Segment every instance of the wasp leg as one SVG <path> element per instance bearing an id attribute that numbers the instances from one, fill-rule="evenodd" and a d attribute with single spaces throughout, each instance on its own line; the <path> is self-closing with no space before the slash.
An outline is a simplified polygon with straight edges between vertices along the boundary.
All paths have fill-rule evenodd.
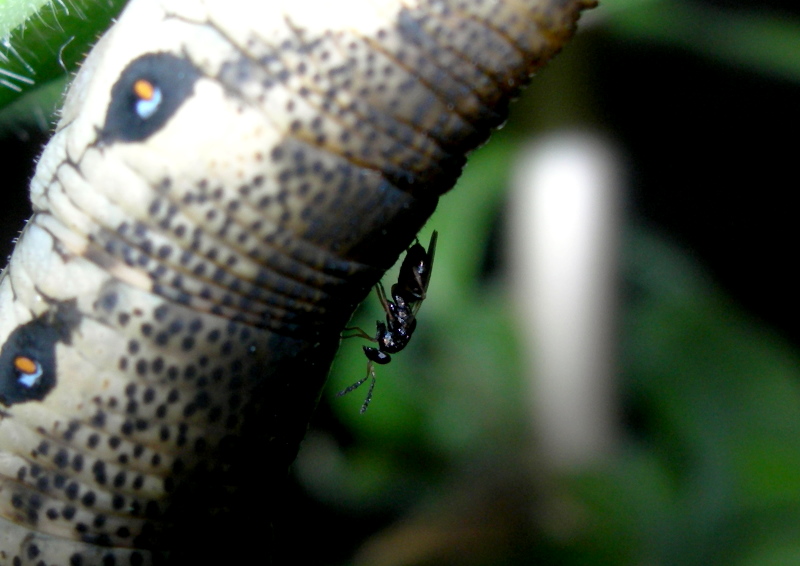
<path id="1" fill-rule="evenodd" d="M 386 314 L 387 320 L 396 318 L 392 303 L 389 301 L 385 292 L 385 289 L 380 281 L 376 284 L 376 292 L 382 307 Z"/>
<path id="2" fill-rule="evenodd" d="M 346 332 L 352 332 L 354 333 L 346 336 L 344 335 L 341 336 L 342 339 L 359 337 L 370 341 L 375 342 L 376 340 L 375 338 L 369 335 L 362 329 L 358 327 L 345 327 L 344 330 Z"/>

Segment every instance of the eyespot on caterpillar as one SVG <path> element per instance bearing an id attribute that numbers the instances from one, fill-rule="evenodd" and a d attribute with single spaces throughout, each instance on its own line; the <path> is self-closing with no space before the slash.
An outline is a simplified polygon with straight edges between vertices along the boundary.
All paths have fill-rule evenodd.
<path id="1" fill-rule="evenodd" d="M 139 79 L 134 84 L 133 89 L 134 93 L 138 99 L 136 103 L 136 112 L 139 117 L 145 120 L 151 117 L 157 110 L 162 100 L 162 96 L 161 89 L 146 79 Z"/>

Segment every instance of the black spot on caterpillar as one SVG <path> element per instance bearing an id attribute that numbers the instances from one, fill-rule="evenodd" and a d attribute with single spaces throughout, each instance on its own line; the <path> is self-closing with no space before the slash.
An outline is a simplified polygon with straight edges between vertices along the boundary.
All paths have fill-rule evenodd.
<path id="1" fill-rule="evenodd" d="M 588 0 L 464 0 L 372 1 L 133 0 L 117 23 L 92 51 L 69 91 L 57 131 L 41 157 L 30 189 L 34 211 L 0 280 L 0 342 L 6 370 L 0 424 L 0 555 L 13 564 L 68 564 L 239 563 L 264 539 L 274 496 L 302 438 L 348 318 L 386 270 L 408 246 L 460 172 L 466 155 L 503 121 L 508 102 L 531 75 L 571 37 L 579 12 L 593 3 Z M 60 325 L 57 305 L 73 305 L 69 325 Z"/>

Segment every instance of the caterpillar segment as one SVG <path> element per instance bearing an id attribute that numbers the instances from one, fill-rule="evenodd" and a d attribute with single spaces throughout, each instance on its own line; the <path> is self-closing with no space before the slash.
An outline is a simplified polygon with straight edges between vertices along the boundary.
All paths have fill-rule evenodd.
<path id="1" fill-rule="evenodd" d="M 41 157 L 30 189 L 34 209 L 0 282 L 0 564 L 51 566 L 178 564 L 187 556 L 215 557 L 207 542 L 232 522 L 241 541 L 257 540 L 269 522 L 244 528 L 227 496 L 236 484 L 248 487 L 247 499 L 269 505 L 269 490 L 293 459 L 351 312 L 408 245 L 460 173 L 466 155 L 505 119 L 506 105 L 535 70 L 563 46 L 590 0 L 272 0 L 132 0 L 119 20 L 90 53 L 69 90 L 56 132 Z M 254 454 L 268 462 L 267 470 L 253 465 Z"/>

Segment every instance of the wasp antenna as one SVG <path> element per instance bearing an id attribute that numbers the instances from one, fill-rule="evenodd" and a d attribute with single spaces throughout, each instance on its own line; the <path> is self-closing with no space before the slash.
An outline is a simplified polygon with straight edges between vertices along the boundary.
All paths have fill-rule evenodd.
<path id="1" fill-rule="evenodd" d="M 347 394 L 361 386 L 370 376 L 369 372 L 368 375 L 363 378 L 349 386 L 345 389 L 336 394 L 340 397 Z M 373 383 L 375 378 L 373 377 Z"/>
<path id="2" fill-rule="evenodd" d="M 374 370 L 370 361 L 369 367 L 369 371 L 372 377 L 369 389 L 365 400 L 360 410 L 360 413 L 363 414 L 366 412 L 371 401 L 373 392 L 376 382 Z"/>

